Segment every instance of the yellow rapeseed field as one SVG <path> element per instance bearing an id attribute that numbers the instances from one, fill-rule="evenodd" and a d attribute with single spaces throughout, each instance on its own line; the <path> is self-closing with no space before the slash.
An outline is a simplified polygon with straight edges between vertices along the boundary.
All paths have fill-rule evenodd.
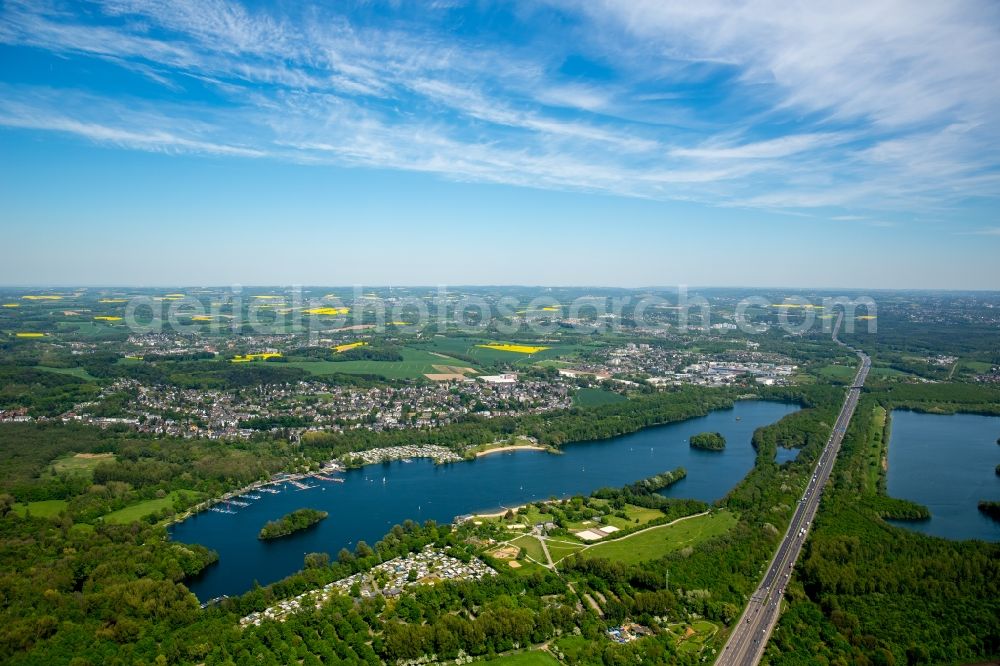
<path id="1" fill-rule="evenodd" d="M 15 337 L 22 338 L 39 338 L 46 337 L 46 333 L 36 332 L 19 332 L 15 334 Z"/>
<path id="2" fill-rule="evenodd" d="M 237 363 L 251 362 L 258 360 L 264 360 L 276 357 L 282 357 L 282 353 L 278 352 L 265 352 L 261 353 L 258 353 L 242 355 L 236 355 L 230 362 Z"/>
<path id="3" fill-rule="evenodd" d="M 359 341 L 352 343 L 344 344 L 333 347 L 334 351 L 339 353 L 368 344 L 364 341 Z"/>
<path id="4" fill-rule="evenodd" d="M 317 315 L 341 315 L 349 313 L 349 308 L 345 307 L 317 307 L 304 310 L 304 314 Z"/>
<path id="5" fill-rule="evenodd" d="M 549 347 L 543 346 L 535 346 L 506 343 L 492 343 L 490 344 L 485 344 L 477 345 L 477 347 L 525 354 L 532 354 L 549 349 Z"/>
<path id="6" fill-rule="evenodd" d="M 126 303 L 128 299 L 120 298 L 106 298 L 102 299 L 99 299 L 98 303 Z"/>
<path id="7" fill-rule="evenodd" d="M 62 300 L 64 297 L 57 295 L 26 295 L 21 298 L 27 300 Z"/>
<path id="8" fill-rule="evenodd" d="M 16 308 L 20 307 L 20 304 L 16 303 L 7 303 L 2 305 L 2 307 L 7 308 Z"/>
<path id="9" fill-rule="evenodd" d="M 95 316 L 94 319 L 100 321 L 106 321 L 110 322 L 117 321 L 121 321 L 123 317 L 117 316 Z"/>

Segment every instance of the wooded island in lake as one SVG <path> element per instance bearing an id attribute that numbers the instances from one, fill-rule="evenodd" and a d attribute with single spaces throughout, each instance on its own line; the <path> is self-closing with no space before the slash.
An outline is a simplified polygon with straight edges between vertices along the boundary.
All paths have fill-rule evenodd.
<path id="1" fill-rule="evenodd" d="M 717 432 L 704 432 L 692 436 L 689 441 L 690 446 L 694 448 L 712 451 L 720 451 L 724 449 L 726 444 L 726 440 L 722 434 Z"/>
<path id="2" fill-rule="evenodd" d="M 275 521 L 268 521 L 259 532 L 258 538 L 264 540 L 280 538 L 308 528 L 329 516 L 327 512 L 313 509 L 303 508 L 292 512 Z"/>

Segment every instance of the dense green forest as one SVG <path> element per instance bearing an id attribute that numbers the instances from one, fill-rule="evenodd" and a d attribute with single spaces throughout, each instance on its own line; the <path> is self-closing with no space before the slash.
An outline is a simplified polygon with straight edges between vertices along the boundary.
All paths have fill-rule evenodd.
<path id="1" fill-rule="evenodd" d="M 726 440 L 719 432 L 703 432 L 690 437 L 689 444 L 692 448 L 711 451 L 722 451 L 726 445 Z"/>
<path id="2" fill-rule="evenodd" d="M 259 530 L 258 539 L 267 540 L 283 537 L 308 528 L 314 525 L 328 517 L 328 513 L 324 511 L 306 508 L 302 508 L 289 513 L 274 521 L 269 521 Z"/>
<path id="3" fill-rule="evenodd" d="M 1000 654 L 1000 545 L 973 541 L 951 541 L 929 537 L 885 524 L 883 517 L 926 517 L 926 508 L 885 497 L 881 463 L 888 425 L 882 423 L 884 412 L 900 405 L 896 401 L 902 394 L 906 406 L 927 410 L 978 410 L 992 397 L 992 389 L 945 385 L 912 385 L 900 390 L 867 393 L 859 405 L 837 460 L 831 492 L 825 493 L 816 523 L 786 595 L 787 608 L 767 649 L 767 661 L 776 664 L 801 664 L 805 653 L 833 664 L 961 664 L 982 660 Z"/>

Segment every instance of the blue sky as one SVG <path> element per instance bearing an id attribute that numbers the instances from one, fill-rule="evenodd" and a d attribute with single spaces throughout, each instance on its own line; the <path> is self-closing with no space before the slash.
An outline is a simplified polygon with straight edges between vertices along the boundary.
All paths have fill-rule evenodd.
<path id="1" fill-rule="evenodd" d="M 126 0 L 78 3 L 49 0 L 6 0 L 0 7 L 0 222 L 6 240 L 1 284 L 548 284 L 1000 288 L 1000 6 L 988 1 L 921 3 L 884 0 L 834 3 L 525 0 L 331 3 Z"/>

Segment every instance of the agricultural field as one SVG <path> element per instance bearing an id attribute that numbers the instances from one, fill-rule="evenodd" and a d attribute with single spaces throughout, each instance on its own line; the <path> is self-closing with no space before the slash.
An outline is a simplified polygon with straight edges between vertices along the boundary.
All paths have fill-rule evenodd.
<path id="1" fill-rule="evenodd" d="M 619 539 L 596 545 L 585 552 L 587 556 L 607 558 L 629 564 L 635 564 L 650 560 L 658 559 L 671 552 L 690 546 L 694 546 L 727 532 L 736 525 L 736 517 L 728 511 L 720 511 L 715 513 L 682 520 L 671 525 L 660 526 Z"/>
<path id="2" fill-rule="evenodd" d="M 573 397 L 573 405 L 581 407 L 592 407 L 626 401 L 626 397 L 618 393 L 596 388 L 582 388 L 577 390 Z"/>
<path id="3" fill-rule="evenodd" d="M 550 342 L 510 343 L 515 349 L 505 349 L 504 344 L 489 340 L 472 338 L 436 336 L 422 348 L 444 354 L 454 354 L 473 359 L 477 362 L 486 365 L 496 363 L 531 364 L 540 361 L 551 360 L 575 351 L 577 346 Z"/>
<path id="4" fill-rule="evenodd" d="M 490 343 L 488 344 L 481 344 L 475 345 L 479 348 L 488 349 L 513 353 L 528 354 L 534 354 L 549 349 L 549 347 L 538 345 L 524 345 L 512 343 Z"/>
<path id="5" fill-rule="evenodd" d="M 290 367 L 297 367 L 319 376 L 330 375 L 339 373 L 365 375 L 375 375 L 391 379 L 410 379 L 422 377 L 427 374 L 438 374 L 442 372 L 438 366 L 447 366 L 468 367 L 470 363 L 420 349 L 405 347 L 401 349 L 402 361 L 357 360 L 351 361 L 293 361 L 283 365 Z"/>

